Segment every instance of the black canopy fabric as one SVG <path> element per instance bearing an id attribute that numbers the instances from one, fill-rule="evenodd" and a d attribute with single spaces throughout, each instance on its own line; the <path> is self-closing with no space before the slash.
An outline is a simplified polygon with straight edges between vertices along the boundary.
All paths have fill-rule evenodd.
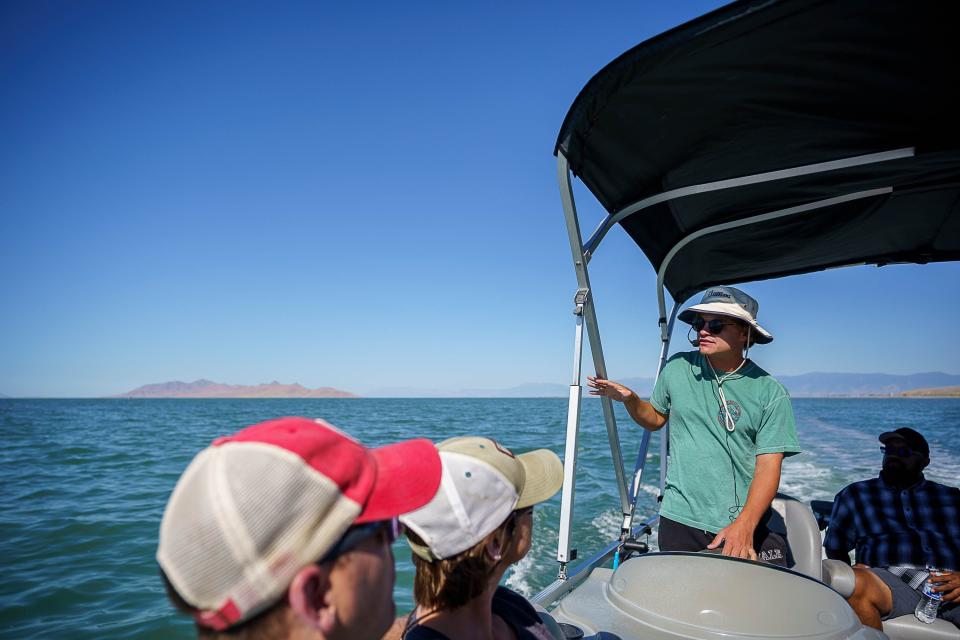
<path id="1" fill-rule="evenodd" d="M 766 0 L 737 2 L 643 43 L 620 56 L 591 79 L 572 105 L 562 126 L 556 149 L 611 215 L 644 198 L 672 189 L 910 147 L 916 152 L 910 157 L 672 199 L 622 219 L 621 224 L 658 270 L 670 250 L 684 238 L 706 227 L 861 191 L 892 187 L 891 192 L 703 236 L 684 246 L 669 264 L 664 284 L 676 301 L 712 285 L 763 279 L 856 263 L 929 262 L 960 259 L 960 36 L 957 28 L 960 2 L 857 0 L 806 2 Z"/>

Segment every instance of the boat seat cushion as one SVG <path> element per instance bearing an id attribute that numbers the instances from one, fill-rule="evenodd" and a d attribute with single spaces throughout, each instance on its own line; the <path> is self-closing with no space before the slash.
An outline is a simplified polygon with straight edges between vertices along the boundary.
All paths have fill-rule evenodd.
<path id="1" fill-rule="evenodd" d="M 855 585 L 855 573 L 850 565 L 839 560 L 831 559 L 826 559 L 822 561 L 822 581 L 846 598 L 847 598 L 853 593 Z"/>
<path id="2" fill-rule="evenodd" d="M 774 516 L 769 524 L 770 529 L 777 532 L 782 526 L 789 548 L 788 568 L 818 580 L 822 580 L 822 540 L 819 527 L 812 511 L 806 504 L 784 494 L 778 493 L 771 505 Z"/>
<path id="3" fill-rule="evenodd" d="M 960 636 L 960 629 L 944 619 L 937 619 L 932 624 L 927 624 L 920 621 L 913 615 L 904 615 L 883 622 L 883 631 L 893 640 L 957 640 Z"/>

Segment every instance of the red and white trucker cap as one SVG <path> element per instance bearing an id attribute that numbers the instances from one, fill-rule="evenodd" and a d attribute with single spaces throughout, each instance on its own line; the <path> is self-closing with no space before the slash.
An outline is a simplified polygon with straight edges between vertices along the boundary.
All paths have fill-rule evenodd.
<path id="1" fill-rule="evenodd" d="M 428 439 L 412 440 L 371 450 L 324 421 L 289 417 L 252 425 L 231 436 L 219 438 L 195 457 L 175 486 L 161 521 L 157 559 L 172 587 L 188 603 L 199 610 L 195 618 L 200 625 L 221 631 L 248 619 L 279 600 L 298 571 L 321 558 L 335 544 L 351 525 L 391 518 L 418 508 L 432 500 L 440 483 L 441 465 L 437 450 Z"/>

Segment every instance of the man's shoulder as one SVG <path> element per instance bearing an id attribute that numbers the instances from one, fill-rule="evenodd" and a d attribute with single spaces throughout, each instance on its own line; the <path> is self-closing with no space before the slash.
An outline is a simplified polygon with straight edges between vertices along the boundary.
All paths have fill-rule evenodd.
<path id="1" fill-rule="evenodd" d="M 699 351 L 684 351 L 682 352 L 678 352 L 669 357 L 665 366 L 673 365 L 674 366 L 679 366 L 684 364 L 688 365 L 692 365 L 698 362 L 700 356 Z"/>
<path id="2" fill-rule="evenodd" d="M 750 369 L 744 372 L 744 377 L 750 380 L 756 389 L 762 390 L 763 393 L 771 403 L 785 398 L 790 398 L 789 390 L 777 379 L 754 361 L 750 359 Z"/>
<path id="3" fill-rule="evenodd" d="M 960 498 L 960 488 L 950 485 L 940 483 L 930 480 L 924 480 L 924 487 L 928 490 L 934 491 L 940 493 L 951 494 L 955 497 Z"/>
<path id="4" fill-rule="evenodd" d="M 786 391 L 785 387 L 772 375 L 753 360 L 749 359 L 750 369 L 744 373 L 754 379 L 761 381 L 765 384 L 773 385 Z"/>
<path id="5" fill-rule="evenodd" d="M 691 374 L 698 361 L 699 353 L 695 351 L 690 351 L 686 352 L 678 352 L 669 357 L 662 370 L 658 380 L 675 379 Z"/>
<path id="6" fill-rule="evenodd" d="M 878 489 L 884 489 L 886 486 L 879 477 L 875 477 L 850 483 L 840 490 L 837 496 L 837 500 L 847 497 L 853 496 L 862 493 L 874 491 Z"/>

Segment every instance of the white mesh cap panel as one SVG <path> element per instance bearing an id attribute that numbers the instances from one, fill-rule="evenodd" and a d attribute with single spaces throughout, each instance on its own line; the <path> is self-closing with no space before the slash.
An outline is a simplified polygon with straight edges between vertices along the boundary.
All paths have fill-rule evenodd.
<path id="1" fill-rule="evenodd" d="M 286 588 L 296 571 L 307 564 L 318 560 L 343 534 L 360 512 L 360 505 L 343 497 L 335 483 L 306 465 L 296 454 L 270 445 L 255 443 L 229 444 L 232 472 L 229 477 L 230 492 L 254 555 L 245 560 L 247 583 L 263 596 L 275 596 Z M 264 455 L 264 450 L 269 450 L 274 456 Z"/>
<path id="2" fill-rule="evenodd" d="M 162 521 L 157 559 L 171 583 L 185 600 L 200 609 L 211 609 L 219 606 L 226 591 L 226 586 L 238 583 L 242 576 L 242 569 L 234 560 L 214 511 L 210 509 L 211 495 L 214 485 L 210 480 L 213 470 L 212 459 L 218 452 L 212 448 L 203 451 L 193 460 L 175 487 Z"/>
<path id="3" fill-rule="evenodd" d="M 175 494 L 183 488 L 182 495 L 171 499 L 170 511 L 183 508 L 207 510 L 201 517 L 195 511 L 189 518 L 170 516 L 177 522 L 200 522 L 190 532 L 161 530 L 161 536 L 170 535 L 177 543 L 170 546 L 166 559 L 160 558 L 165 570 L 171 558 L 176 558 L 175 572 L 181 579 L 171 581 L 180 593 L 200 609 L 218 609 L 230 598 L 246 617 L 272 604 L 285 590 L 296 571 L 321 557 L 352 523 L 360 511 L 360 505 L 342 496 L 335 483 L 305 464 L 296 454 L 272 445 L 253 442 L 237 442 L 215 447 L 204 453 L 202 480 L 179 484 Z M 214 492 L 204 498 L 198 497 L 201 491 Z M 161 540 L 161 550 L 170 540 Z"/>
<path id="4" fill-rule="evenodd" d="M 479 459 L 460 453 L 441 451 L 442 469 L 441 487 L 432 501 L 420 509 L 401 517 L 401 521 L 421 538 L 435 557 L 448 558 L 469 549 L 495 530 L 507 519 L 518 501 L 517 489 L 493 466 Z"/>

